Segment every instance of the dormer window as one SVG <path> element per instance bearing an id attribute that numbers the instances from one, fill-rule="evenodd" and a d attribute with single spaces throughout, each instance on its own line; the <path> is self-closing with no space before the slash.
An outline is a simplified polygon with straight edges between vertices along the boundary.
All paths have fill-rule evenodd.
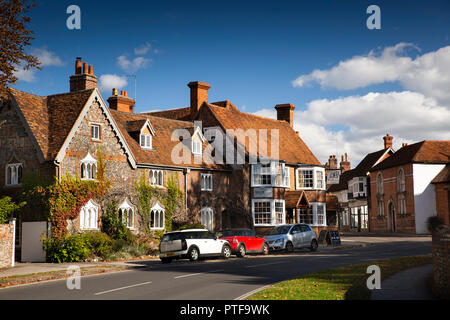
<path id="1" fill-rule="evenodd" d="M 144 149 L 152 149 L 152 136 L 149 134 L 141 134 L 140 137 L 140 146 Z"/>
<path id="2" fill-rule="evenodd" d="M 84 180 L 95 180 L 97 171 L 97 161 L 98 160 L 94 159 L 89 152 L 85 158 L 81 160 L 81 179 Z"/>
<path id="3" fill-rule="evenodd" d="M 193 140 L 192 143 L 192 153 L 195 155 L 201 155 L 202 153 L 202 145 L 201 141 L 197 141 Z"/>

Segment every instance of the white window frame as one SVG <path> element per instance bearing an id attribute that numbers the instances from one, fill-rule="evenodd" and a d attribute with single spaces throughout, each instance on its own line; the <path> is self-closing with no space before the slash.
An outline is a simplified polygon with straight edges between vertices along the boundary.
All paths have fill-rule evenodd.
<path id="1" fill-rule="evenodd" d="M 325 226 L 327 225 L 326 214 L 326 204 L 317 202 L 318 203 L 310 203 L 312 208 L 313 216 L 313 226 Z M 324 209 L 323 210 L 322 214 L 323 219 L 322 223 L 319 223 L 319 214 L 318 209 L 319 207 Z"/>
<path id="2" fill-rule="evenodd" d="M 97 160 L 90 155 L 89 151 L 85 158 L 81 160 L 80 171 L 81 169 L 81 179 L 84 180 L 94 180 L 96 179 L 97 169 Z"/>
<path id="3" fill-rule="evenodd" d="M 12 164 L 7 164 L 5 168 L 5 186 L 20 186 L 23 178 L 23 164 L 21 163 L 16 163 Z M 20 180 L 19 178 L 19 168 L 20 168 L 22 172 Z M 12 170 L 11 171 L 10 174 L 8 173 L 8 169 Z M 10 183 L 8 183 L 8 176 L 10 179 Z"/>
<path id="4" fill-rule="evenodd" d="M 150 185 L 160 187 L 164 187 L 164 170 L 152 169 L 149 172 L 149 181 Z"/>
<path id="5" fill-rule="evenodd" d="M 96 123 L 91 123 L 91 139 L 94 141 L 101 141 L 101 125 Z M 95 133 L 94 127 L 98 129 L 96 133 L 97 133 L 98 136 L 96 137 L 94 133 Z"/>
<path id="6" fill-rule="evenodd" d="M 214 211 L 212 208 L 208 207 L 203 207 L 205 208 L 202 208 L 200 213 L 201 223 L 203 225 L 210 231 L 213 231 L 214 229 Z"/>
<path id="7" fill-rule="evenodd" d="M 285 200 L 281 199 L 252 199 L 252 212 L 253 222 L 254 226 L 274 226 L 281 225 L 285 224 L 286 220 Z M 255 216 L 255 204 L 258 203 L 269 203 L 270 213 L 270 223 L 256 223 Z M 277 223 L 276 218 L 275 203 L 282 203 L 282 211 L 282 223 Z"/>
<path id="8" fill-rule="evenodd" d="M 279 187 L 290 188 L 290 180 L 289 167 L 285 167 L 285 163 L 273 161 L 269 163 L 263 163 L 253 164 L 251 167 L 251 187 Z M 262 183 L 264 179 L 267 183 Z"/>
<path id="9" fill-rule="evenodd" d="M 140 145 L 142 149 L 152 150 L 152 135 L 150 134 L 145 134 L 141 133 L 140 136 Z"/>
<path id="10" fill-rule="evenodd" d="M 80 229 L 83 230 L 98 230 L 98 220 L 99 206 L 92 201 L 92 200 L 93 199 L 89 200 L 87 204 L 82 207 L 80 211 Z"/>
<path id="11" fill-rule="evenodd" d="M 121 213 L 122 218 L 122 222 L 130 229 L 134 229 L 135 215 L 134 208 L 128 201 L 128 199 L 125 199 L 123 203 L 118 207 L 118 211 L 120 215 Z"/>
<path id="12" fill-rule="evenodd" d="M 165 209 L 163 208 L 157 203 L 154 207 L 152 207 L 150 211 L 151 213 L 151 217 L 153 217 L 150 222 L 150 229 L 153 230 L 164 230 L 165 226 Z M 161 214 L 162 216 L 162 227 L 160 222 L 161 218 Z M 153 218 L 157 215 L 158 219 Z M 157 222 L 156 224 L 154 223 Z"/>
<path id="13" fill-rule="evenodd" d="M 191 149 L 192 147 L 192 153 L 195 155 L 202 155 L 202 142 L 193 139 Z"/>
<path id="14" fill-rule="evenodd" d="M 325 171 L 325 169 L 321 167 L 298 167 L 300 168 L 296 168 L 295 173 L 296 182 L 295 182 L 297 191 L 298 190 L 326 190 Z M 311 171 L 312 173 L 312 178 L 308 178 L 308 180 L 312 179 L 312 186 L 304 187 L 299 185 L 299 172 L 303 172 L 304 171 Z M 320 183 L 318 183 L 318 179 L 319 177 L 318 172 L 322 172 L 321 173 L 322 178 Z"/>
<path id="15" fill-rule="evenodd" d="M 213 175 L 210 173 L 202 173 L 201 176 L 201 191 L 213 191 Z"/>

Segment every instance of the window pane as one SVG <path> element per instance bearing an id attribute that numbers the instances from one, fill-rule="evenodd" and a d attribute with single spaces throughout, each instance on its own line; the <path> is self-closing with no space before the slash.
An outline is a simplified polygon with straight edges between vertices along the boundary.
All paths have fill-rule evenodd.
<path id="1" fill-rule="evenodd" d="M 254 203 L 255 219 L 255 224 L 271 224 L 271 208 L 270 202 L 256 202 Z"/>

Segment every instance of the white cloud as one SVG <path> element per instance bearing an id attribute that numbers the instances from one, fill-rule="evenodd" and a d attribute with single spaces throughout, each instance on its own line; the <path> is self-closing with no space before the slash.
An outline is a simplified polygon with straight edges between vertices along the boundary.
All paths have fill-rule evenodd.
<path id="1" fill-rule="evenodd" d="M 339 62 L 339 64 L 328 70 L 322 70 L 316 69 L 312 73 L 300 76 L 292 82 L 294 87 L 304 87 L 314 82 L 319 83 L 323 88 L 330 87 L 342 90 L 348 90 L 360 88 L 370 85 L 388 82 L 398 82 L 407 90 L 413 90 L 435 98 L 442 103 L 450 103 L 450 61 L 450 46 L 444 47 L 434 51 L 418 56 L 414 59 L 404 55 L 405 51 L 412 48 L 421 50 L 411 43 L 400 43 L 392 47 L 385 47 L 379 55 L 372 50 L 368 55 L 362 56 L 355 56 L 347 60 Z"/>
<path id="2" fill-rule="evenodd" d="M 37 58 L 41 64 L 41 67 L 54 66 L 63 66 L 64 64 L 60 58 L 53 52 L 49 51 L 44 47 L 42 48 L 32 48 L 30 53 Z M 20 80 L 18 81 L 33 82 L 37 80 L 35 75 L 38 69 L 32 68 L 25 70 L 23 63 L 17 67 L 17 71 L 13 74 Z"/>
<path id="3" fill-rule="evenodd" d="M 428 98 L 420 93 L 405 91 L 404 92 L 372 93 L 362 96 L 352 96 L 331 100 L 324 99 L 311 101 L 305 111 L 294 111 L 294 128 L 299 131 L 302 138 L 323 164 L 327 161 L 329 155 L 348 153 L 354 167 L 365 155 L 383 148 L 383 142 L 382 137 L 388 133 L 394 136 L 394 147 L 398 149 L 403 142 L 410 143 L 417 142 L 425 139 L 450 140 L 450 109 L 441 105 L 433 98 Z M 256 113 L 260 115 L 276 118 L 276 111 L 264 109 Z M 340 129 L 331 129 L 337 125 Z"/>
<path id="4" fill-rule="evenodd" d="M 139 70 L 140 69 L 146 68 L 147 66 L 151 61 L 151 59 L 149 59 L 142 57 L 137 57 L 132 60 L 130 60 L 124 55 L 122 55 L 117 58 L 117 62 L 122 69 L 126 72 L 135 72 Z"/>
<path id="5" fill-rule="evenodd" d="M 151 48 L 151 44 L 147 42 L 147 43 L 140 47 L 134 49 L 135 56 L 136 55 L 144 55 L 148 53 Z"/>
<path id="6" fill-rule="evenodd" d="M 100 82 L 99 87 L 101 91 L 110 91 L 114 88 L 120 89 L 126 87 L 128 84 L 126 76 L 120 76 L 113 74 L 105 74 L 100 77 Z"/>

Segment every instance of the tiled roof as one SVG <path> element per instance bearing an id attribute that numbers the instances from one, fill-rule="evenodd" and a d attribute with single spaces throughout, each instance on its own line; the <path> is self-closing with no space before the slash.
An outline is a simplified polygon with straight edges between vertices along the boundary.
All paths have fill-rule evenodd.
<path id="1" fill-rule="evenodd" d="M 392 155 L 371 169 L 371 171 L 381 170 L 409 163 L 438 164 L 445 164 L 450 162 L 450 141 L 432 141 L 426 140 L 403 147 L 397 151 Z"/>
<path id="2" fill-rule="evenodd" d="M 161 111 L 157 111 L 151 112 L 141 113 L 139 114 L 146 116 L 144 115 L 159 117 L 176 120 L 187 121 L 191 120 L 191 110 L 189 106 L 185 108 L 172 109 Z"/>
<path id="3" fill-rule="evenodd" d="M 224 169 L 229 170 L 229 166 L 214 164 L 209 164 L 204 162 L 200 164 L 196 164 L 191 154 L 191 164 L 177 164 L 172 161 L 172 149 L 181 142 L 171 140 L 172 134 L 176 129 L 186 129 L 192 134 L 194 127 L 194 123 L 182 121 L 174 120 L 151 116 L 147 114 L 138 114 L 122 112 L 110 109 L 110 111 L 119 129 L 124 137 L 134 156 L 138 164 L 150 164 L 181 167 L 200 167 L 212 169 Z M 134 125 L 139 126 L 138 124 L 142 124 L 148 119 L 155 133 L 152 143 L 153 150 L 146 150 L 140 147 L 139 142 L 130 135 L 130 130 L 126 128 L 130 123 Z M 207 141 L 203 145 L 203 151 L 207 145 Z M 206 152 L 202 155 L 206 158 Z"/>
<path id="4" fill-rule="evenodd" d="M 44 97 L 31 94 L 15 89 L 10 89 L 10 92 L 16 102 L 41 150 L 45 160 L 54 160 L 73 126 L 81 111 L 94 90 L 94 89 Z"/>
<path id="5" fill-rule="evenodd" d="M 352 172 L 352 179 L 353 177 L 362 176 L 366 176 L 369 171 L 380 159 L 386 152 L 388 150 L 384 149 L 369 154 L 365 156 L 358 165 L 358 166 L 353 169 Z"/>
<path id="6" fill-rule="evenodd" d="M 299 136 L 289 124 L 284 121 L 280 121 L 247 113 L 241 112 L 230 103 L 225 103 L 223 107 L 212 104 L 202 105 L 210 109 L 218 121 L 222 126 L 224 130 L 232 129 L 236 130 L 241 129 L 245 131 L 249 129 L 254 129 L 258 135 L 260 129 L 267 129 L 267 145 L 268 155 L 271 155 L 271 145 L 270 130 L 275 129 L 279 130 L 279 159 L 288 163 L 303 164 L 308 164 L 321 166 L 321 164 Z M 249 144 L 245 146 L 246 152 L 250 153 Z M 257 143 L 252 138 L 251 143 Z"/>
<path id="7" fill-rule="evenodd" d="M 440 183 L 446 183 L 450 182 L 450 163 L 446 165 L 440 172 L 432 181 L 433 184 Z"/>
<path id="8" fill-rule="evenodd" d="M 302 190 L 300 191 L 286 191 L 284 196 L 285 202 L 285 207 L 288 208 L 297 208 L 302 205 L 310 206 L 306 193 Z"/>

